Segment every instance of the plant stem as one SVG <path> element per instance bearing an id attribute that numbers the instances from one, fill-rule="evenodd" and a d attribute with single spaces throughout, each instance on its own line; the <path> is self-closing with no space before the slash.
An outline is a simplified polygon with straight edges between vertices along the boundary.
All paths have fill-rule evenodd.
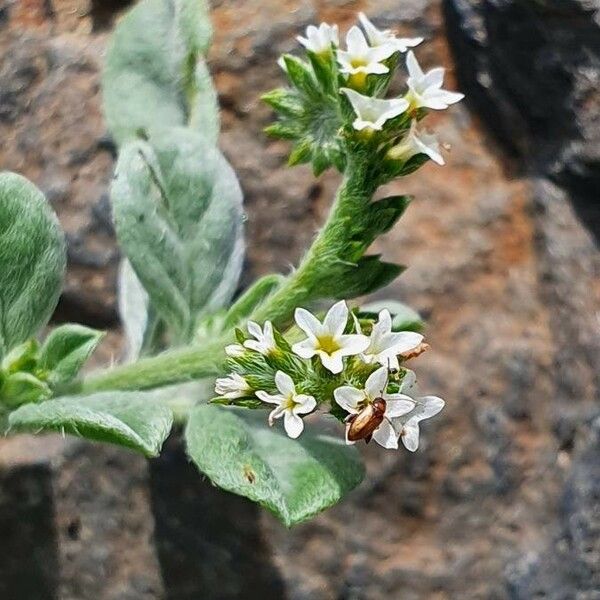
<path id="1" fill-rule="evenodd" d="M 296 271 L 290 275 L 276 292 L 254 311 L 250 318 L 261 323 L 269 319 L 277 325 L 284 325 L 290 321 L 296 307 L 314 298 L 319 293 L 314 288 L 315 273 L 324 272 L 332 261 L 343 260 L 339 250 L 347 244 L 353 219 L 360 218 L 365 204 L 370 202 L 376 186 L 368 180 L 366 165 L 370 162 L 363 160 L 350 161 L 345 178 L 338 191 L 327 222 L 319 233 Z M 232 341 L 232 333 L 226 333 L 222 337 L 201 346 L 189 346 L 171 350 L 153 357 L 140 359 L 136 362 L 89 376 L 68 391 L 72 393 L 90 393 L 112 390 L 142 390 L 219 375 L 222 371 L 225 358 L 224 346 Z"/>

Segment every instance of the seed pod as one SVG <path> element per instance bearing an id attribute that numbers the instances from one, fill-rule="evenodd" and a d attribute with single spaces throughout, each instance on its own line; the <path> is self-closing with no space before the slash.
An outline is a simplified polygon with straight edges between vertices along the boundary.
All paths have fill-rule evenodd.
<path id="1" fill-rule="evenodd" d="M 421 342 L 418 346 L 410 350 L 400 354 L 400 357 L 405 361 L 419 356 L 430 348 L 430 345 L 425 342 Z"/>

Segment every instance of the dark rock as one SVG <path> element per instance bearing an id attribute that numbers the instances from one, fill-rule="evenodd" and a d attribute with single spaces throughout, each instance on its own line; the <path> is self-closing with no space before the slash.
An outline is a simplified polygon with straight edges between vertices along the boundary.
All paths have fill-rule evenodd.
<path id="1" fill-rule="evenodd" d="M 549 177 L 568 191 L 580 217 L 596 236 L 600 236 L 600 204 L 596 201 L 600 181 L 600 95 L 597 88 L 600 75 L 600 23 L 597 3 L 583 0 L 550 0 L 543 2 L 522 2 L 515 0 L 443 0 L 449 36 L 457 59 L 459 80 L 471 104 L 482 116 L 485 123 L 514 158 L 515 154 L 524 168 Z"/>
<path id="2" fill-rule="evenodd" d="M 153 513 L 156 520 L 156 546 L 168 600 L 196 600 L 201 597 L 207 600 L 234 600 L 242 597 L 250 599 L 283 600 L 285 596 L 283 582 L 272 560 L 271 550 L 263 537 L 260 508 L 246 500 L 219 490 L 203 479 L 185 455 L 178 440 L 172 439 L 160 458 L 152 461 L 150 468 Z"/>
<path id="3" fill-rule="evenodd" d="M 0 470 L 0 538 L 2 546 L 0 554 L 0 598 L 11 599 L 44 600 L 55 600 L 58 586 L 58 564 L 51 471 L 46 464 L 42 462 L 16 466 L 6 470 Z"/>

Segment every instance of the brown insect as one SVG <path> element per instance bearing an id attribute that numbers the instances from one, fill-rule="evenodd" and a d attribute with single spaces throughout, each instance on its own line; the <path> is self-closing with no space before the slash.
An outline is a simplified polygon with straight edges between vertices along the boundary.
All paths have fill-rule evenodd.
<path id="1" fill-rule="evenodd" d="M 348 440 L 354 442 L 363 439 L 368 443 L 371 439 L 373 433 L 381 424 L 384 418 L 386 407 L 386 402 L 383 398 L 379 397 L 374 399 L 372 403 L 367 404 L 358 414 L 349 415 L 345 422 L 349 424 L 347 434 Z"/>

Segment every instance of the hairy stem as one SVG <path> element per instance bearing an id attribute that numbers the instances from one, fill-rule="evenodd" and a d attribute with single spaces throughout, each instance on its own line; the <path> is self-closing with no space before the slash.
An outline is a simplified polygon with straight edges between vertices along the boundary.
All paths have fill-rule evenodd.
<path id="1" fill-rule="evenodd" d="M 369 162 L 364 160 L 351 162 L 348 166 L 347 173 L 339 189 L 328 219 L 296 271 L 289 275 L 279 289 L 254 311 L 250 318 L 261 323 L 269 319 L 277 325 L 284 325 L 290 321 L 295 308 L 318 296 L 318 290 L 314 290 L 315 273 L 325 273 L 333 261 L 340 261 L 344 258 L 339 251 L 345 244 L 351 230 L 352 220 L 362 213 L 365 203 L 370 202 L 376 186 L 368 180 L 365 164 Z M 155 357 L 141 359 L 131 364 L 119 366 L 104 372 L 93 374 L 77 384 L 70 392 L 85 393 L 112 390 L 143 390 L 217 375 L 221 373 L 225 359 L 224 346 L 232 341 L 232 333 L 227 333 L 222 337 L 201 346 L 189 346 L 168 351 Z"/>

